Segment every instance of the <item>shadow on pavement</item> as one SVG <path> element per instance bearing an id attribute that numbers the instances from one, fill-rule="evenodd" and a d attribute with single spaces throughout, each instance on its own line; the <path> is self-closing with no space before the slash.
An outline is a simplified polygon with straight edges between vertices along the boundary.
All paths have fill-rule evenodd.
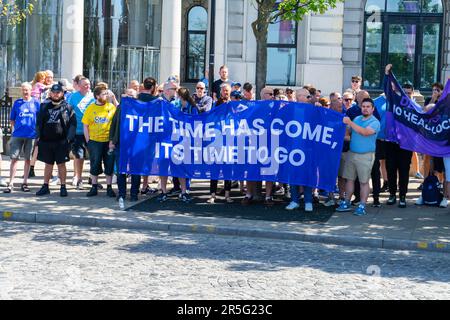
<path id="1" fill-rule="evenodd" d="M 239 192 L 234 191 L 230 194 L 235 203 L 227 204 L 220 195 L 214 204 L 207 204 L 209 188 L 204 187 L 193 187 L 190 194 L 193 200 L 190 204 L 184 203 L 176 198 L 172 198 L 164 203 L 158 202 L 156 198 L 149 199 L 129 208 L 128 211 L 134 211 L 152 213 L 164 210 L 172 212 L 181 215 L 197 217 L 214 217 L 253 220 L 260 220 L 278 222 L 296 222 L 319 223 L 325 223 L 334 215 L 334 208 L 327 208 L 319 204 L 315 204 L 313 213 L 306 213 L 303 209 L 303 203 L 300 204 L 301 208 L 292 212 L 285 210 L 288 202 L 283 200 L 282 196 L 274 197 L 275 205 L 272 207 L 265 207 L 261 201 L 248 206 L 242 206 L 240 201 L 244 198 Z"/>

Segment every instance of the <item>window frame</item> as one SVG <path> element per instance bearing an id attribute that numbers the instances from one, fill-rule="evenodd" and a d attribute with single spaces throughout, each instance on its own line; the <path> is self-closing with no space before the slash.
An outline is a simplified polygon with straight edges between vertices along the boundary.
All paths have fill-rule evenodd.
<path id="1" fill-rule="evenodd" d="M 205 39 L 205 48 L 204 61 L 205 63 L 203 73 L 203 77 L 207 68 L 207 53 L 208 31 L 208 27 L 204 30 L 189 30 L 190 14 L 194 8 L 199 7 L 203 8 L 206 12 L 207 16 L 206 17 L 208 21 L 208 10 L 202 5 L 197 4 L 190 7 L 187 11 L 186 26 L 186 41 L 185 70 L 186 68 L 185 75 L 185 81 L 188 83 L 195 83 L 201 80 L 203 78 L 197 79 L 191 79 L 189 75 L 189 55 L 190 39 L 190 35 L 204 35 Z"/>
<path id="2" fill-rule="evenodd" d="M 295 49 L 295 57 L 294 61 L 296 66 L 297 62 L 298 54 L 298 26 L 299 26 L 298 22 L 291 21 L 295 23 L 295 40 L 293 44 L 283 44 L 271 42 L 267 41 L 267 72 L 269 69 L 269 67 L 268 52 L 270 48 L 285 49 Z M 267 85 L 274 86 L 295 86 L 296 82 L 297 72 L 297 68 L 295 65 L 294 71 L 293 83 L 272 83 L 267 80 Z M 276 22 L 273 24 L 278 24 L 282 21 L 281 20 Z M 266 77 L 267 79 L 267 74 Z"/>
<path id="3" fill-rule="evenodd" d="M 423 13 L 421 8 L 420 12 L 416 13 L 396 12 L 386 12 L 387 6 L 386 0 L 384 10 L 379 13 L 382 25 L 381 54 L 379 72 L 380 86 L 375 88 L 368 87 L 367 90 L 383 90 L 383 82 L 385 66 L 390 63 L 388 59 L 389 55 L 389 26 L 393 24 L 415 24 L 417 28 L 416 33 L 416 38 L 414 64 L 414 79 L 410 79 L 415 89 L 426 92 L 432 90 L 429 87 L 425 88 L 421 87 L 421 78 L 423 55 L 423 33 L 424 25 L 431 24 L 439 24 L 440 30 L 439 30 L 438 67 L 438 72 L 436 76 L 436 81 L 440 82 L 442 78 L 441 70 L 442 68 L 444 41 L 444 25 L 445 5 L 442 1 L 443 9 L 443 13 Z M 366 69 L 366 52 L 367 30 L 367 25 L 368 19 L 375 13 L 366 11 L 367 3 L 364 8 L 364 26 L 362 52 L 362 73 L 363 79 L 365 79 Z"/>

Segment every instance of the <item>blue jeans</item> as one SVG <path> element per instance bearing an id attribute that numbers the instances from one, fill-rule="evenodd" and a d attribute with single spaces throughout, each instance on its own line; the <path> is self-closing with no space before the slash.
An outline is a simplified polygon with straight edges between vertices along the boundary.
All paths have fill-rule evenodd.
<path id="1" fill-rule="evenodd" d="M 290 184 L 291 200 L 293 202 L 294 202 L 298 204 L 300 200 L 299 186 L 291 185 Z M 312 188 L 310 187 L 304 187 L 304 197 L 305 203 L 312 203 L 313 201 Z"/>

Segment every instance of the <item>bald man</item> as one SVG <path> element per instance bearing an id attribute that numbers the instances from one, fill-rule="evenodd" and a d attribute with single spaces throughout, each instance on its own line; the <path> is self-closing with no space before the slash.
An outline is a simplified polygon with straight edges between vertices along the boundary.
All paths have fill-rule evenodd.
<path id="1" fill-rule="evenodd" d="M 311 103 L 311 96 L 310 92 L 306 89 L 300 89 L 296 91 L 296 96 L 297 102 L 302 103 Z"/>
<path id="2" fill-rule="evenodd" d="M 129 85 L 128 88 L 128 89 L 132 89 L 136 91 L 136 93 L 139 93 L 140 91 L 140 85 L 139 81 L 135 80 L 132 80 Z"/>

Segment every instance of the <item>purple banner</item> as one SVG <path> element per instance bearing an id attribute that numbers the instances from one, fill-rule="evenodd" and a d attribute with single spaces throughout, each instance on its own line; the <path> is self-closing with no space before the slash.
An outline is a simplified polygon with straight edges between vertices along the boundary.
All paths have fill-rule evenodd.
<path id="1" fill-rule="evenodd" d="M 425 113 L 421 106 L 407 96 L 393 74 L 385 77 L 384 87 L 388 105 L 388 109 L 386 115 L 386 140 L 393 142 L 398 143 L 402 149 L 408 150 L 437 157 L 445 157 L 450 156 L 449 133 L 450 135 L 450 82 L 448 82 L 441 98 L 434 108 Z"/>

